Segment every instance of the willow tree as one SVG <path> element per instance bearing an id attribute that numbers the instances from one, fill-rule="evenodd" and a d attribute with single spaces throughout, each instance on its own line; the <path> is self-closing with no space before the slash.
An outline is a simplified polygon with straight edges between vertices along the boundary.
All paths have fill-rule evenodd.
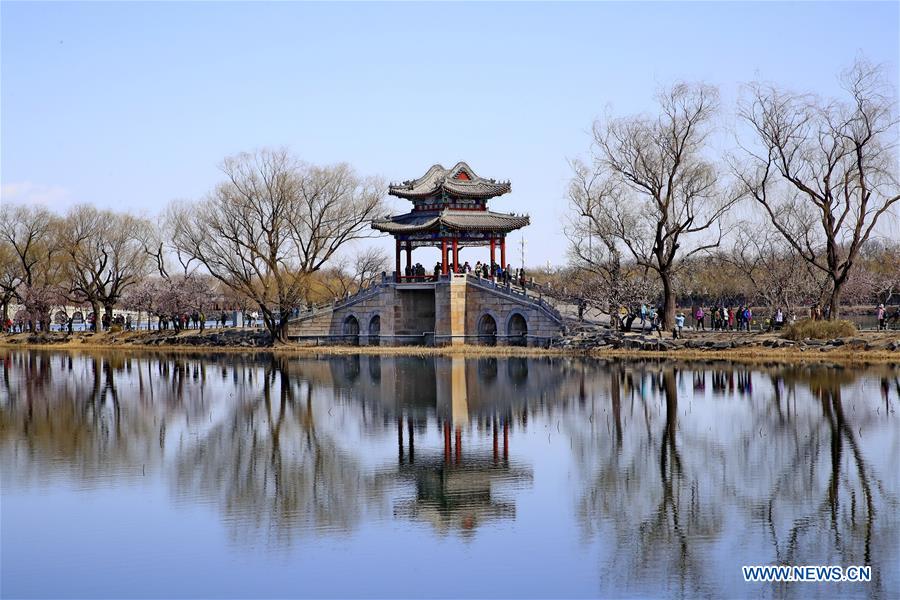
<path id="1" fill-rule="evenodd" d="M 827 100 L 808 94 L 790 92 L 774 86 L 754 83 L 749 86 L 749 97 L 741 104 L 740 115 L 752 132 L 754 140 L 745 142 L 745 157 L 750 166 L 735 168 L 746 193 L 764 209 L 774 227 L 807 263 L 826 275 L 830 282 L 827 303 L 830 319 L 839 316 L 842 292 L 863 247 L 875 231 L 878 223 L 900 199 L 896 146 L 897 141 L 896 90 L 889 87 L 882 69 L 859 59 L 841 78 L 843 88 L 849 97 L 847 101 Z"/>
<path id="2" fill-rule="evenodd" d="M 3 318 L 7 318 L 9 301 L 14 299 L 23 305 L 32 325 L 37 321 L 45 330 L 49 327 L 51 307 L 58 302 L 61 265 L 59 258 L 59 218 L 44 208 L 4 203 L 0 210 L 0 281 Z"/>
<path id="3" fill-rule="evenodd" d="M 590 180 L 574 209 L 584 213 L 589 223 L 595 224 L 599 240 L 613 240 L 615 249 L 630 257 L 640 266 L 659 275 L 663 298 L 663 320 L 666 328 L 673 328 L 675 316 L 675 295 L 674 277 L 683 259 L 698 252 L 718 246 L 722 236 L 721 219 L 738 198 L 722 193 L 717 165 L 708 156 L 708 142 L 718 110 L 718 92 L 714 87 L 682 83 L 656 95 L 660 113 L 654 116 L 639 115 L 595 122 L 593 130 L 594 148 L 592 164 L 586 174 L 581 166 L 576 168 L 574 186 Z"/>
<path id="4" fill-rule="evenodd" d="M 369 235 L 368 222 L 381 211 L 380 184 L 374 179 L 360 177 L 346 164 L 322 167 L 302 163 L 283 150 L 265 150 L 254 153 L 243 153 L 226 159 L 220 167 L 226 178 L 205 198 L 196 202 L 173 203 L 169 211 L 169 224 L 175 249 L 183 255 L 200 262 L 210 274 L 239 295 L 247 298 L 257 305 L 273 340 L 286 341 L 287 325 L 291 310 L 304 304 L 309 275 L 317 271 L 345 244 Z"/>
<path id="5" fill-rule="evenodd" d="M 91 304 L 95 317 L 99 319 L 101 306 L 111 323 L 113 308 L 129 288 L 137 283 L 149 272 L 149 259 L 143 244 L 149 224 L 146 220 L 129 215 L 106 210 L 101 210 L 89 205 L 79 205 L 70 210 L 62 224 L 61 243 L 65 258 L 71 298 Z"/>

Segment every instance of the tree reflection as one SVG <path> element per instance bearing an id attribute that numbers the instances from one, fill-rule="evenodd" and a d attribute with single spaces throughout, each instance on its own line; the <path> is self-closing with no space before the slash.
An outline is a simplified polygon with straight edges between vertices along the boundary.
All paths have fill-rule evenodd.
<path id="1" fill-rule="evenodd" d="M 778 382 L 794 392 L 801 386 L 809 390 L 810 413 L 807 419 L 793 415 L 788 417 L 795 429 L 782 428 L 772 441 L 792 459 L 777 472 L 775 484 L 767 496 L 766 515 L 776 562 L 796 564 L 810 556 L 818 557 L 821 564 L 896 564 L 896 545 L 887 544 L 888 555 L 873 555 L 873 540 L 877 535 L 897 540 L 900 533 L 896 517 L 900 503 L 883 478 L 884 473 L 866 457 L 861 441 L 868 431 L 876 429 L 882 420 L 880 408 L 868 411 L 869 398 L 856 389 L 847 403 L 846 392 L 858 377 L 852 372 L 844 368 L 819 366 L 784 370 Z M 872 590 L 877 592 L 883 588 L 881 568 L 874 568 Z M 798 434 L 798 426 L 804 434 L 801 441 Z M 890 411 L 890 402 L 887 398 L 886 410 Z"/>
<path id="2" fill-rule="evenodd" d="M 259 392 L 244 386 L 226 418 L 209 429 L 194 443 L 179 449 L 175 467 L 175 488 L 183 498 L 206 497 L 213 501 L 223 513 L 235 539 L 245 543 L 260 535 L 275 545 L 287 545 L 298 535 L 324 530 L 350 531 L 371 512 L 384 512 L 386 506 L 384 477 L 364 470 L 358 461 L 338 444 L 335 436 L 340 433 L 320 426 L 315 401 L 316 389 L 312 380 L 290 376 L 286 359 L 273 357 L 265 368 Z"/>
<path id="3" fill-rule="evenodd" d="M 704 472 L 692 459 L 697 449 L 695 440 L 683 440 L 684 433 L 679 430 L 678 370 L 673 367 L 626 369 L 615 363 L 610 369 L 610 400 L 612 416 L 612 436 L 602 434 L 580 439 L 578 443 L 588 443 L 607 458 L 595 466 L 587 493 L 580 503 L 580 516 L 590 532 L 605 524 L 612 525 L 616 548 L 604 570 L 620 591 L 627 580 L 637 588 L 664 573 L 673 578 L 682 594 L 710 594 L 709 584 L 714 578 L 707 576 L 704 556 L 696 556 L 694 540 L 715 538 L 721 531 L 723 517 L 719 506 L 705 494 L 707 483 Z M 622 411 L 623 392 L 628 395 L 632 405 L 631 420 Z M 687 463 L 683 449 L 685 443 L 689 451 Z"/>
<path id="4" fill-rule="evenodd" d="M 154 450 L 152 442 L 159 414 L 133 407 L 125 408 L 120 397 L 118 378 L 131 364 L 122 356 L 98 355 L 84 357 L 28 352 L 11 352 L 4 357 L 4 376 L 0 385 L 0 442 L 5 460 L 13 462 L 3 472 L 21 479 L 41 479 L 44 475 L 60 473 L 76 474 L 85 482 L 97 481 L 115 474 L 127 477 L 142 476 L 147 465 L 159 461 L 159 449 Z"/>
<path id="5" fill-rule="evenodd" d="M 755 547 L 756 555 L 747 555 L 743 563 L 874 565 L 872 591 L 883 590 L 880 573 L 896 562 L 896 544 L 877 543 L 876 539 L 898 540 L 896 480 L 883 480 L 885 461 L 875 466 L 862 441 L 868 432 L 884 431 L 884 411 L 893 411 L 889 393 L 874 402 L 855 381 L 854 372 L 836 367 L 762 368 L 771 381 L 771 391 L 760 385 L 761 375 L 737 368 L 731 374 L 712 368 L 712 389 L 705 387 L 710 374 L 702 369 L 688 371 L 673 363 L 611 365 L 608 403 L 590 408 L 586 423 L 575 418 L 569 423 L 574 448 L 587 478 L 579 512 L 587 534 L 615 538 L 616 545 L 603 569 L 619 594 L 623 589 L 645 593 L 665 577 L 668 589 L 682 594 L 727 595 L 728 589 L 716 589 L 715 562 L 721 559 L 711 548 L 729 544 L 737 555 Z M 687 407 L 679 402 L 679 381 L 690 382 Z M 768 543 L 772 555 L 758 556 L 758 549 Z M 732 389 L 727 407 L 715 404 Z M 605 417 L 607 432 L 594 424 Z"/>

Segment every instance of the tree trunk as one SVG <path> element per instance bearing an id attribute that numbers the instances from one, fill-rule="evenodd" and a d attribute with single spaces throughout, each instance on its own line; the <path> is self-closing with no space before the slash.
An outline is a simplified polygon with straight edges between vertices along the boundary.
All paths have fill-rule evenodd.
<path id="1" fill-rule="evenodd" d="M 91 300 L 91 305 L 94 317 L 94 331 L 97 332 L 101 331 L 102 327 L 102 322 L 99 302 L 95 300 Z"/>
<path id="2" fill-rule="evenodd" d="M 278 336 L 277 338 L 279 343 L 288 343 L 288 317 L 286 313 L 282 313 L 278 320 Z"/>
<path id="3" fill-rule="evenodd" d="M 839 316 L 841 292 L 845 281 L 843 279 L 834 281 L 833 288 L 829 298 L 829 320 L 836 320 Z"/>
<path id="4" fill-rule="evenodd" d="M 265 326 L 271 336 L 271 340 L 273 345 L 281 341 L 280 336 L 280 326 L 278 320 L 276 320 L 272 312 L 262 305 L 260 305 L 260 314 L 263 320 Z"/>
<path id="5" fill-rule="evenodd" d="M 110 328 L 113 323 L 113 304 L 104 304 L 104 312 L 107 318 Z"/>
<path id="6" fill-rule="evenodd" d="M 663 288 L 663 319 L 662 330 L 670 331 L 674 328 L 675 322 L 675 291 L 673 285 L 671 273 L 668 270 L 660 271 L 660 275 Z"/>

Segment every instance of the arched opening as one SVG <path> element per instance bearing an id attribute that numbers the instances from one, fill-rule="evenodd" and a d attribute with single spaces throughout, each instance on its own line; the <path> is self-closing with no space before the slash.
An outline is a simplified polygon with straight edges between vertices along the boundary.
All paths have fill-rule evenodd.
<path id="1" fill-rule="evenodd" d="M 480 380 L 484 382 L 493 382 L 497 377 L 498 366 L 496 358 L 490 357 L 492 358 L 482 358 L 477 360 L 477 373 Z"/>
<path id="2" fill-rule="evenodd" d="M 368 341 L 369 345 L 376 346 L 380 344 L 380 315 L 375 315 L 369 320 L 368 331 Z"/>
<path id="3" fill-rule="evenodd" d="M 526 358 L 522 357 L 510 357 L 507 362 L 507 376 L 511 382 L 518 385 L 523 384 L 527 381 L 528 373 L 528 362 Z"/>
<path id="4" fill-rule="evenodd" d="M 484 314 L 480 319 L 478 323 L 478 330 L 479 342 L 480 344 L 493 346 L 496 345 L 497 327 L 496 321 L 490 314 Z"/>
<path id="5" fill-rule="evenodd" d="M 345 343 L 352 345 L 359 345 L 359 323 L 356 317 L 350 314 L 343 322 L 342 333 Z"/>
<path id="6" fill-rule="evenodd" d="M 381 378 L 381 357 L 377 355 L 368 356 L 368 364 L 369 374 L 372 382 L 376 383 L 380 382 Z"/>
<path id="7" fill-rule="evenodd" d="M 72 316 L 73 322 L 76 323 L 81 323 L 84 321 L 84 317 L 82 312 L 80 311 L 75 311 Z"/>
<path id="8" fill-rule="evenodd" d="M 527 334 L 528 332 L 527 323 L 523 315 L 519 313 L 513 313 L 509 319 L 507 325 L 507 333 L 509 345 L 519 346 L 523 346 L 527 345 Z"/>
<path id="9" fill-rule="evenodd" d="M 360 366 L 361 358 L 359 355 L 346 356 L 336 357 L 331 363 L 332 374 L 335 381 L 341 384 L 348 385 L 357 381 L 360 377 L 361 365 Z"/>
<path id="10" fill-rule="evenodd" d="M 65 311 L 60 310 L 54 314 L 54 320 L 55 324 L 60 325 L 67 325 L 69 317 Z"/>

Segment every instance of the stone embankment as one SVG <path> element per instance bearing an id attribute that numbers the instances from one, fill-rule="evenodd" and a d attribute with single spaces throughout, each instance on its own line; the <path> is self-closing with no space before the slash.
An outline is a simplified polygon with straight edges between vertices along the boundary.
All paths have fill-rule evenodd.
<path id="1" fill-rule="evenodd" d="M 154 331 L 91 333 L 86 332 L 69 334 L 58 332 L 27 334 L 15 334 L 0 336 L 0 343 L 6 344 L 37 345 L 65 345 L 70 347 L 87 346 L 139 346 L 162 347 L 233 347 L 260 348 L 271 346 L 271 337 L 267 331 L 259 329 L 208 329 L 202 332 L 198 330 L 189 330 L 178 333 L 174 331 Z"/>
<path id="2" fill-rule="evenodd" d="M 671 334 L 658 335 L 644 332 L 621 332 L 596 326 L 570 329 L 570 334 L 552 343 L 549 349 L 530 352 L 612 354 L 641 352 L 690 357 L 700 355 L 725 358 L 770 358 L 790 360 L 801 353 L 806 357 L 827 356 L 843 360 L 855 359 L 900 361 L 900 332 L 860 332 L 851 337 L 826 340 L 809 339 L 793 342 L 773 333 L 701 332 L 688 331 L 679 339 L 672 339 Z M 272 349 L 270 334 L 260 329 L 208 329 L 203 332 L 192 330 L 179 332 L 167 331 L 110 332 L 100 333 L 77 332 L 72 334 L 60 332 L 30 334 L 26 333 L 0 335 L 0 346 L 39 347 L 55 347 L 63 349 L 124 348 L 207 349 Z M 339 351 L 391 352 L 397 348 L 371 347 L 361 348 L 344 346 Z M 496 352 L 502 349 L 480 346 L 463 346 L 455 350 L 477 354 L 486 351 Z M 306 347 L 296 344 L 282 344 L 276 349 L 301 351 Z M 418 347 L 409 347 L 417 351 L 440 350 Z M 317 352 L 328 351 L 327 347 L 312 348 Z"/>
<path id="3" fill-rule="evenodd" d="M 674 340 L 670 334 L 659 335 L 639 332 L 623 332 L 610 329 L 583 329 L 557 341 L 551 347 L 565 350 L 586 351 L 620 350 L 658 352 L 676 352 L 684 350 L 699 351 L 728 351 L 736 349 L 761 349 L 829 352 L 835 350 L 853 351 L 900 351 L 900 332 L 871 332 L 861 333 L 853 337 L 827 340 L 807 339 L 799 341 L 787 340 L 773 333 L 703 332 L 685 332 L 681 338 Z"/>

